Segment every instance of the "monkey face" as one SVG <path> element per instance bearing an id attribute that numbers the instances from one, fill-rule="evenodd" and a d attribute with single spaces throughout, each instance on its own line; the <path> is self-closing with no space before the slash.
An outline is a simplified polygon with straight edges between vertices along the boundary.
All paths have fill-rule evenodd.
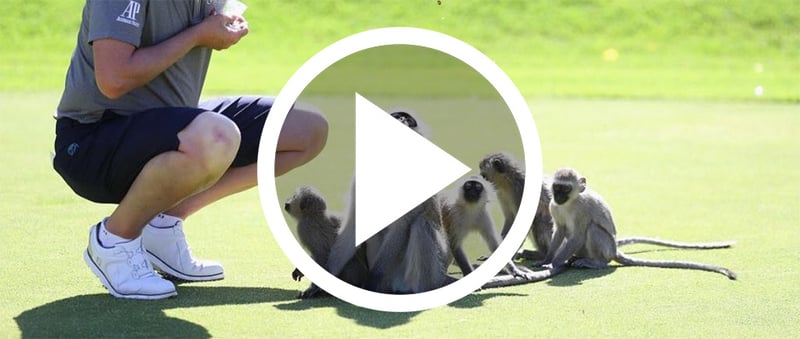
<path id="1" fill-rule="evenodd" d="M 485 189 L 482 183 L 476 180 L 467 180 L 462 186 L 462 190 L 464 199 L 468 202 L 477 202 L 481 197 Z"/>
<path id="2" fill-rule="evenodd" d="M 488 155 L 481 160 L 479 166 L 481 176 L 485 179 L 495 184 L 497 184 L 496 180 L 506 177 L 511 173 L 517 173 L 523 177 L 524 177 L 524 170 L 521 164 L 519 164 L 513 156 L 506 152 L 496 152 Z"/>
<path id="3" fill-rule="evenodd" d="M 487 158 L 480 162 L 479 167 L 480 172 L 480 176 L 486 180 L 491 181 L 492 181 L 492 177 L 495 171 L 490 164 L 491 159 Z"/>
<path id="4" fill-rule="evenodd" d="M 553 183 L 553 199 L 556 204 L 561 205 L 568 201 L 571 193 L 573 189 L 571 185 L 565 184 Z"/>
<path id="5" fill-rule="evenodd" d="M 390 115 L 402 123 L 409 127 L 413 129 L 419 126 L 415 118 L 410 114 L 406 112 L 400 111 L 398 112 L 394 112 L 390 113 Z"/>
<path id="6" fill-rule="evenodd" d="M 315 188 L 308 186 L 301 186 L 295 190 L 294 194 L 285 201 L 284 208 L 289 214 L 296 218 L 300 218 L 305 215 L 319 213 L 323 213 L 327 210 L 327 205 L 325 200 L 319 192 Z"/>

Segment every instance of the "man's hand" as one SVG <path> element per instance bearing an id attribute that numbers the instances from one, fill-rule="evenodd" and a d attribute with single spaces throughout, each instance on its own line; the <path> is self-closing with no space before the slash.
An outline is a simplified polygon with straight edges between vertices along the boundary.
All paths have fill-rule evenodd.
<path id="1" fill-rule="evenodd" d="M 210 48 L 217 50 L 224 50 L 235 44 L 244 36 L 249 32 L 247 22 L 242 16 L 234 15 L 225 15 L 214 13 L 204 19 L 200 24 L 196 26 L 198 37 L 197 41 L 199 46 Z"/>

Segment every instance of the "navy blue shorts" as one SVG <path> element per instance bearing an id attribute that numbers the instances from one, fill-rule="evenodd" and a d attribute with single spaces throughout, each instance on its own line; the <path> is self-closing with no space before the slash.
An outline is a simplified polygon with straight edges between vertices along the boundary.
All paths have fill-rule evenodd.
<path id="1" fill-rule="evenodd" d="M 242 142 L 231 167 L 240 167 L 255 163 L 258 156 L 258 147 L 264 123 L 273 103 L 273 98 L 255 97 L 216 98 L 200 103 L 199 108 L 185 107 L 171 107 L 151 109 L 128 116 L 119 115 L 110 110 L 104 112 L 102 119 L 94 123 L 82 124 L 72 119 L 62 118 L 57 120 L 56 129 L 54 168 L 75 193 L 89 200 L 100 203 L 119 203 L 147 162 L 157 155 L 178 149 L 180 142 L 177 135 L 199 114 L 209 111 L 221 113 L 235 122 L 241 132 Z"/>

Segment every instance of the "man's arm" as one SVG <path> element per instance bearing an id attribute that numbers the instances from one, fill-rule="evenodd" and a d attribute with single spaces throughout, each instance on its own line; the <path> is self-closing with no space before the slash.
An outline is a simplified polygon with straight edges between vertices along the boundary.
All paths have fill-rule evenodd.
<path id="1" fill-rule="evenodd" d="M 248 31 L 246 24 L 241 25 L 241 29 L 235 31 L 226 25 L 236 22 L 244 22 L 244 18 L 237 16 L 211 15 L 199 24 L 188 28 L 174 36 L 155 45 L 138 48 L 128 43 L 119 40 L 108 38 L 93 41 L 93 49 L 95 65 L 95 78 L 99 89 L 107 97 L 111 99 L 117 99 L 130 91 L 147 83 L 157 76 L 185 55 L 192 49 L 199 46 L 220 50 L 225 49 L 237 43 Z"/>

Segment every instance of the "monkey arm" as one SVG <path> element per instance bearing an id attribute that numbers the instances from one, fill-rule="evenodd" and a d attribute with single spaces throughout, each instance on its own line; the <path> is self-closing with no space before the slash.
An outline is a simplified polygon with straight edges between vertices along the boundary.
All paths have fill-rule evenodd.
<path id="1" fill-rule="evenodd" d="M 581 248 L 583 248 L 586 242 L 586 235 L 581 232 L 576 232 L 571 238 L 567 239 L 566 243 L 559 250 L 555 255 L 552 261 L 553 267 L 559 267 L 566 266 L 568 260 L 574 256 Z"/>
<path id="2" fill-rule="evenodd" d="M 482 237 L 486 243 L 490 251 L 494 252 L 498 248 L 500 244 L 500 238 L 497 233 L 495 225 L 488 213 L 486 213 L 481 215 L 481 219 L 476 222 L 479 226 L 479 231 Z"/>
<path id="3" fill-rule="evenodd" d="M 553 263 L 555 255 L 562 246 L 565 238 L 566 233 L 566 229 L 565 225 L 556 225 L 555 229 L 551 243 L 543 260 L 535 263 L 531 266 L 535 267 L 542 266 Z"/>
<path id="4" fill-rule="evenodd" d="M 514 219 L 514 217 L 507 217 L 504 222 L 503 228 L 502 228 L 500 236 L 504 239 L 509 231 L 513 223 Z"/>
<path id="5" fill-rule="evenodd" d="M 479 232 L 492 253 L 494 253 L 500 245 L 500 240 L 497 233 L 495 225 L 488 213 L 482 215 L 481 219 L 477 223 L 483 227 L 479 227 Z M 527 279 L 529 277 L 530 271 L 524 271 L 515 265 L 512 258 L 504 268 L 505 273 L 518 277 L 523 277 Z M 463 267 L 462 268 L 462 272 L 464 272 Z M 471 270 L 471 263 L 470 268 Z"/>
<path id="6" fill-rule="evenodd" d="M 456 246 L 458 247 L 451 248 L 454 259 L 457 264 L 462 272 L 462 275 L 465 276 L 473 271 L 473 267 L 466 254 L 462 246 Z"/>

